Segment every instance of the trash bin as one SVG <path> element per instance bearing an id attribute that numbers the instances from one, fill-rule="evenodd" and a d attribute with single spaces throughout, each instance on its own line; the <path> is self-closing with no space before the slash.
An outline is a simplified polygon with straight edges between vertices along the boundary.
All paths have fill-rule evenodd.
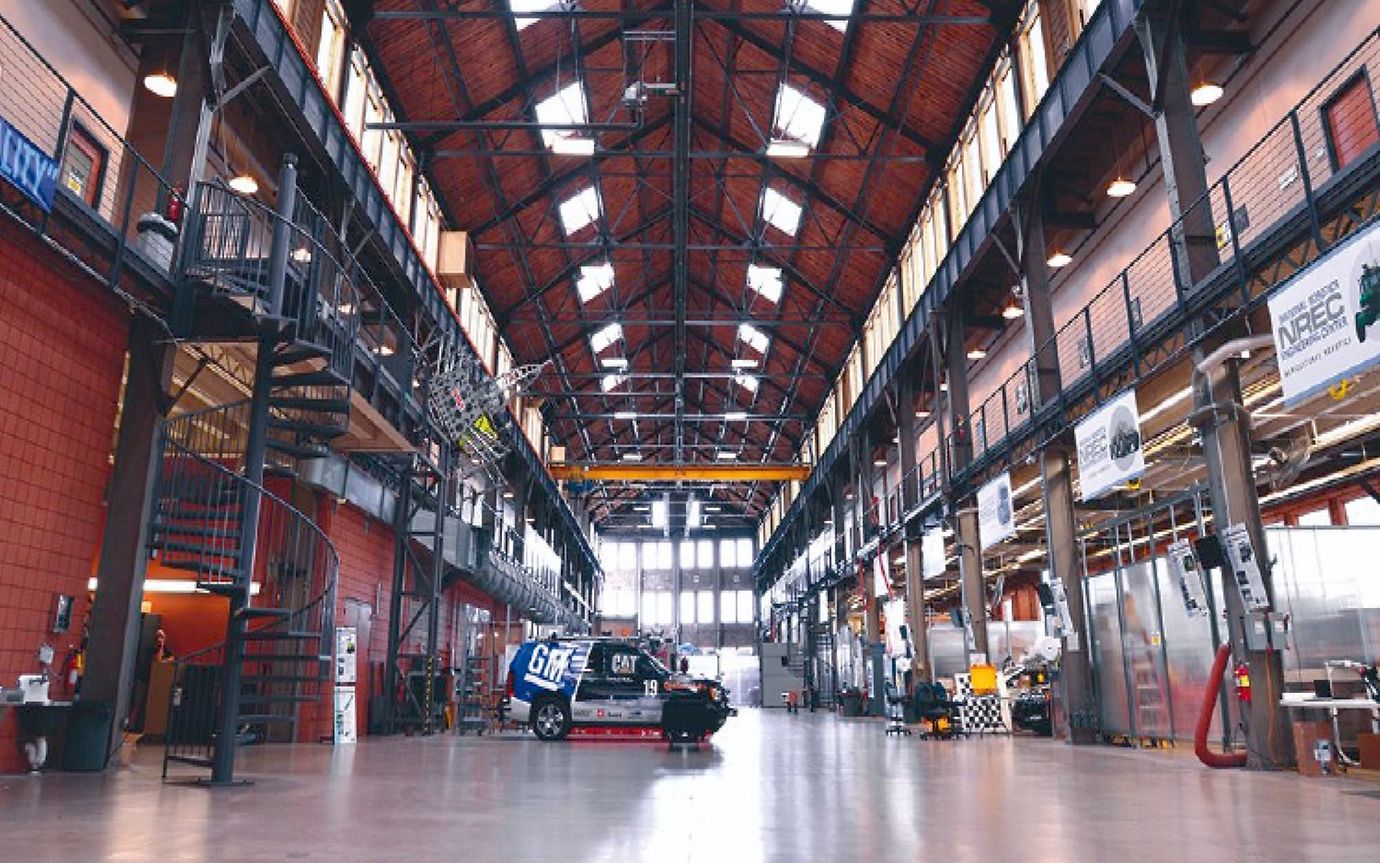
<path id="1" fill-rule="evenodd" d="M 109 750 L 114 714 L 114 703 L 106 701 L 86 701 L 78 700 L 71 705 L 63 748 L 61 768 L 66 771 L 99 771 L 105 768 Z"/>
<path id="2" fill-rule="evenodd" d="M 859 717 L 863 715 L 862 694 L 860 690 L 854 688 L 852 689 L 845 689 L 841 694 L 841 703 L 844 717 Z"/>

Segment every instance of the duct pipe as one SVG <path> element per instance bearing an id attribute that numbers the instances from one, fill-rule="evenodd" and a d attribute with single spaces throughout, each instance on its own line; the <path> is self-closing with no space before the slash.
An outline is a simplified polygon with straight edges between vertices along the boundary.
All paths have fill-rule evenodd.
<path id="1" fill-rule="evenodd" d="M 1208 749 L 1207 740 L 1212 717 L 1219 694 L 1227 663 L 1231 655 L 1231 648 L 1229 644 L 1222 644 L 1218 649 L 1209 676 L 1209 684 L 1204 693 L 1194 737 L 1194 750 L 1196 755 L 1204 765 L 1216 769 L 1245 767 L 1247 762 L 1247 753 L 1214 753 Z M 1224 714 L 1223 721 L 1228 721 L 1228 717 Z"/>

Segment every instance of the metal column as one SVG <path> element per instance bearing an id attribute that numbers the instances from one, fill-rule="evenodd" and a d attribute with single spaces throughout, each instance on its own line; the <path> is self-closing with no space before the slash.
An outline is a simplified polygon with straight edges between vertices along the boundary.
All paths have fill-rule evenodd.
<path id="1" fill-rule="evenodd" d="M 1155 122 L 1171 215 L 1176 220 L 1171 232 L 1176 271 L 1182 290 L 1191 294 L 1219 263 L 1207 184 L 1204 156 L 1189 91 L 1183 35 L 1176 2 L 1149 2 L 1134 22 L 1144 55 L 1156 113 Z M 1250 445 L 1250 419 L 1243 406 L 1236 360 L 1228 358 L 1221 367 L 1194 374 L 1194 413 L 1191 419 L 1202 439 L 1216 532 L 1238 523 L 1245 525 L 1262 566 L 1262 576 L 1273 607 L 1274 594 L 1252 464 Z M 1245 608 L 1240 593 L 1228 573 L 1223 572 L 1223 595 L 1233 653 L 1246 659 L 1256 695 L 1244 717 L 1249 768 L 1266 769 L 1292 766 L 1294 755 L 1286 717 L 1276 703 L 1283 690 L 1282 656 L 1277 652 L 1247 651 L 1245 643 Z M 1225 332 L 1205 341 L 1194 353 L 1194 366 L 1236 333 Z"/>
<path id="2" fill-rule="evenodd" d="M 970 496 L 952 502 L 957 512 L 956 528 L 962 597 L 970 632 L 970 651 L 981 655 L 984 661 L 988 661 L 987 605 L 975 497 Z M 960 310 L 952 310 L 946 318 L 945 363 L 947 374 L 951 437 L 950 469 L 955 473 L 969 465 L 972 453 L 972 430 L 969 413 L 965 324 Z"/>
<path id="3" fill-rule="evenodd" d="M 1098 713 L 1092 684 L 1091 649 L 1087 635 L 1081 555 L 1077 534 L 1068 446 L 1055 441 L 1040 453 L 1043 506 L 1046 517 L 1046 540 L 1050 577 L 1064 586 L 1074 630 L 1062 633 L 1063 645 L 1058 682 L 1065 739 L 1072 743 L 1091 743 L 1097 740 Z M 1035 391 L 1028 396 L 1031 404 L 1038 407 L 1057 403 L 1061 389 L 1061 375 L 1057 355 L 1043 222 L 1044 204 L 1038 191 L 1017 213 L 1018 256 L 1025 309 L 1026 335 L 1036 370 L 1027 385 Z"/>
<path id="4" fill-rule="evenodd" d="M 160 449 L 159 427 L 165 408 L 165 395 L 170 385 L 176 348 L 157 325 L 142 315 L 132 318 L 129 340 L 129 370 L 122 404 L 114 465 L 108 493 L 107 521 L 97 569 L 98 585 L 91 611 L 87 670 L 82 682 L 82 699 L 115 704 L 115 709 L 108 752 L 113 752 L 123 735 L 138 648 L 139 628 L 147 552 L 146 540 Z"/>
<path id="5" fill-rule="evenodd" d="M 237 590 L 229 596 L 229 612 L 221 681 L 220 711 L 213 757 L 211 785 L 231 784 L 239 720 L 241 681 L 248 620 L 245 614 L 250 602 L 250 586 L 254 567 L 268 439 L 268 426 L 274 366 L 272 357 L 281 337 L 273 333 L 260 337 L 257 351 L 254 384 L 249 416 L 243 475 L 246 481 L 240 532 L 241 539 L 236 567 Z M 284 157 L 279 176 L 279 189 L 273 238 L 270 252 L 265 317 L 272 321 L 280 316 L 292 236 L 291 228 L 297 193 L 296 158 L 290 154 Z"/>

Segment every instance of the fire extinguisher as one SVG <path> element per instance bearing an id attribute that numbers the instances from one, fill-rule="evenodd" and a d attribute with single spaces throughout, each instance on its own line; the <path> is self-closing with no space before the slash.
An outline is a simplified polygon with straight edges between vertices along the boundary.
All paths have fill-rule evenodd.
<path id="1" fill-rule="evenodd" d="M 1244 661 L 1234 666 L 1233 675 L 1238 702 L 1250 703 L 1252 699 L 1252 692 L 1248 666 Z"/>
<path id="2" fill-rule="evenodd" d="M 167 201 L 165 209 L 165 217 L 171 222 L 175 224 L 180 224 L 182 218 L 183 212 L 185 189 L 180 184 L 172 188 Z"/>

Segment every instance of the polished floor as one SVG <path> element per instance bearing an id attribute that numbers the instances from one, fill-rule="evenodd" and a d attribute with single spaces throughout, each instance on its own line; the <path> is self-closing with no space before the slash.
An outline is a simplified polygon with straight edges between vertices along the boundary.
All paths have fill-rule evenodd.
<path id="1" fill-rule="evenodd" d="M 306 747 L 246 749 L 242 771 L 255 785 L 221 790 L 161 784 L 155 751 L 135 753 L 127 766 L 99 775 L 0 776 L 0 861 L 397 861 L 446 863 L 552 861 L 874 861 L 1150 863 L 1154 861 L 1380 861 L 1380 782 L 1208 771 L 1183 754 L 1071 747 L 1047 740 L 995 738 L 940 742 L 885 737 L 880 722 L 746 710 L 704 752 L 670 752 L 658 744 L 597 742 L 543 744 L 531 739 L 455 737 L 371 739 L 352 748 Z"/>

